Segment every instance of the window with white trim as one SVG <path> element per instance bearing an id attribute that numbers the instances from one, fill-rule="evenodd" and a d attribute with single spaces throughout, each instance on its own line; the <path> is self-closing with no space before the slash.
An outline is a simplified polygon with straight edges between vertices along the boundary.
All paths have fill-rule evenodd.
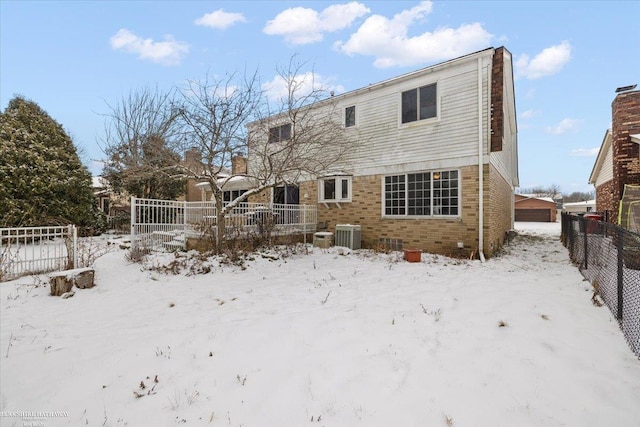
<path id="1" fill-rule="evenodd" d="M 356 126 L 356 115 L 355 106 L 345 107 L 345 128 L 352 127 Z"/>
<path id="2" fill-rule="evenodd" d="M 319 202 L 350 202 L 352 197 L 352 181 L 351 176 L 335 176 L 331 177 L 327 177 L 319 179 L 319 187 L 318 196 Z"/>
<path id="3" fill-rule="evenodd" d="M 460 209 L 459 191 L 460 187 L 459 174 L 457 170 L 448 170 L 446 171 L 426 172 L 396 175 L 386 176 L 384 183 L 384 216 L 458 216 Z"/>
<path id="4" fill-rule="evenodd" d="M 290 140 L 291 136 L 291 123 L 287 123 L 279 126 L 273 127 L 269 129 L 269 137 L 268 142 L 271 143 L 286 141 Z"/>
<path id="5" fill-rule="evenodd" d="M 239 197 L 243 194 L 249 190 L 231 190 L 227 191 L 223 191 L 223 204 L 225 205 L 231 202 Z"/>
<path id="6" fill-rule="evenodd" d="M 402 92 L 401 97 L 401 121 L 403 124 L 420 120 L 435 118 L 437 117 L 437 83 L 433 83 L 422 87 Z"/>

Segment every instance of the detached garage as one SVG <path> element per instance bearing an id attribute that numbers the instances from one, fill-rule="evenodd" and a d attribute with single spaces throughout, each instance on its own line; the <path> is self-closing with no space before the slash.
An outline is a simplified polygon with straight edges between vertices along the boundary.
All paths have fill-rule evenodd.
<path id="1" fill-rule="evenodd" d="M 537 197 L 515 194 L 515 221 L 522 222 L 556 222 L 556 204 L 551 197 Z"/>

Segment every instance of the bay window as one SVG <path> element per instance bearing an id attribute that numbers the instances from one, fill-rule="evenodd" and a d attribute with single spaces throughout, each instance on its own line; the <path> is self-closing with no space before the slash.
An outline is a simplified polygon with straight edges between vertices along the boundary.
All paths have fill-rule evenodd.
<path id="1" fill-rule="evenodd" d="M 326 177 L 319 179 L 319 198 L 318 196 L 319 202 L 351 202 L 351 187 L 352 183 L 351 176 L 332 176 L 330 177 Z"/>

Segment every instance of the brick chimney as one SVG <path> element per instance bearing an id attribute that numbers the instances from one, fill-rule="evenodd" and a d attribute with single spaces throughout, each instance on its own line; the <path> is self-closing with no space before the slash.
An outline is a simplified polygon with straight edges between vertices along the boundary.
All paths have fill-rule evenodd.
<path id="1" fill-rule="evenodd" d="M 504 125 L 504 89 L 505 47 L 495 49 L 491 71 L 491 152 L 502 151 L 503 147 Z"/>
<path id="2" fill-rule="evenodd" d="M 200 165 L 201 163 L 201 154 L 197 148 L 193 147 L 191 148 L 185 152 L 185 164 L 188 165 L 194 166 L 195 165 Z"/>
<path id="3" fill-rule="evenodd" d="M 634 143 L 631 139 L 631 135 L 640 134 L 640 90 L 619 93 L 612 103 L 612 140 L 613 162 L 613 192 L 612 197 L 615 202 L 613 206 L 613 218 L 617 219 L 619 206 L 618 202 L 622 197 L 625 184 L 640 185 L 640 144 Z"/>
<path id="4" fill-rule="evenodd" d="M 237 155 L 233 157 L 232 158 L 232 175 L 243 175 L 247 174 L 247 159 L 241 155 Z"/>

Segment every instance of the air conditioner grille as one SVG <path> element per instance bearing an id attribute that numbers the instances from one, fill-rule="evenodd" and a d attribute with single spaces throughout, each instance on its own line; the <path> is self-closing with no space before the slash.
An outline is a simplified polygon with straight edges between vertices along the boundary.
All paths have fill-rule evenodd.
<path id="1" fill-rule="evenodd" d="M 340 246 L 347 247 L 351 249 L 361 249 L 361 229 L 360 225 L 340 224 L 336 224 L 335 242 L 335 246 Z"/>

